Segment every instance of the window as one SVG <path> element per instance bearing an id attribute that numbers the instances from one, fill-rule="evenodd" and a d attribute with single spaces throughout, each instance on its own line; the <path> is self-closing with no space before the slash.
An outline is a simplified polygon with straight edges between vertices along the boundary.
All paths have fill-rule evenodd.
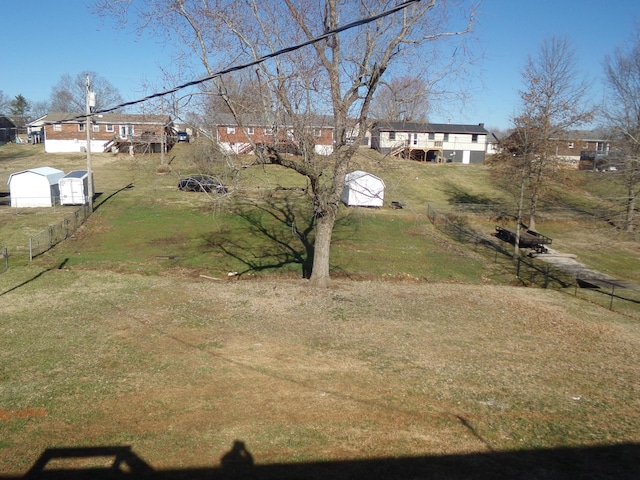
<path id="1" fill-rule="evenodd" d="M 107 124 L 106 127 L 106 132 L 112 132 L 110 133 L 114 132 L 114 125 L 112 124 Z"/>
<path id="2" fill-rule="evenodd" d="M 85 131 L 85 124 L 83 123 L 79 123 L 78 126 L 78 131 L 83 132 Z"/>
<path id="3" fill-rule="evenodd" d="M 233 126 L 227 126 L 226 131 L 227 129 L 227 134 L 231 134 L 229 135 L 235 134 L 235 127 Z"/>
<path id="4" fill-rule="evenodd" d="M 573 149 L 574 147 L 574 142 L 568 142 L 568 147 L 569 149 Z"/>
<path id="5" fill-rule="evenodd" d="M 478 134 L 472 134 L 472 143 L 477 143 L 478 141 Z"/>
<path id="6" fill-rule="evenodd" d="M 432 132 L 428 134 L 428 139 L 431 140 L 435 140 L 435 133 Z"/>
<path id="7" fill-rule="evenodd" d="M 253 135 L 254 133 L 254 127 L 247 127 L 247 132 L 249 135 Z"/>
<path id="8" fill-rule="evenodd" d="M 273 129 L 271 128 L 265 128 L 264 131 L 265 135 L 267 135 L 272 136 L 273 134 Z"/>
<path id="9" fill-rule="evenodd" d="M 317 137 L 321 137 L 322 135 L 322 129 L 318 128 L 315 128 L 314 131 L 314 136 Z"/>
<path id="10" fill-rule="evenodd" d="M 413 135 L 413 145 L 417 145 L 418 141 L 418 135 L 419 134 L 415 133 Z"/>
<path id="11" fill-rule="evenodd" d="M 54 124 L 53 126 L 53 130 L 58 132 L 62 131 L 61 124 Z"/>
<path id="12" fill-rule="evenodd" d="M 93 124 L 92 127 L 92 131 L 95 132 L 99 132 L 100 130 L 99 125 L 97 124 Z"/>
<path id="13" fill-rule="evenodd" d="M 396 132 L 389 132 L 389 140 L 395 140 L 396 138 Z"/>
<path id="14" fill-rule="evenodd" d="M 446 142 L 450 141 L 449 140 L 449 134 L 447 133 L 445 133 L 443 137 L 443 141 Z"/>

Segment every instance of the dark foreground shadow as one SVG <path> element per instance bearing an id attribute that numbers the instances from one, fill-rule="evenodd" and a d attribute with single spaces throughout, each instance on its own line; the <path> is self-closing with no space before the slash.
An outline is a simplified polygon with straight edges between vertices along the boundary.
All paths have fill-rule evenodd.
<path id="1" fill-rule="evenodd" d="M 255 462 L 243 441 L 236 441 L 230 451 L 217 458 L 211 458 L 212 467 L 157 470 L 136 455 L 129 446 L 119 446 L 76 448 L 54 448 L 46 450 L 23 477 L 0 476 L 1 480 L 26 479 L 118 479 L 141 478 L 158 480 L 171 479 L 250 479 L 256 480 L 333 479 L 415 480 L 420 479 L 454 480 L 497 479 L 582 479 L 604 479 L 631 480 L 640 478 L 640 444 L 635 444 L 506 452 L 495 452 L 459 455 L 409 457 L 262 465 Z M 85 461 L 90 459 L 103 459 L 103 466 L 75 467 L 64 466 L 67 461 Z"/>

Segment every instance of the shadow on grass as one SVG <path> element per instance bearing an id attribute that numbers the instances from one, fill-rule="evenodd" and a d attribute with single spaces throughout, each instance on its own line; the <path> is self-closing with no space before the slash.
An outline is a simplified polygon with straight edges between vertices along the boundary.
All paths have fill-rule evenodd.
<path id="1" fill-rule="evenodd" d="M 210 234 L 204 238 L 208 249 L 219 250 L 242 263 L 247 268 L 238 274 L 253 273 L 270 269 L 279 269 L 291 265 L 300 265 L 303 278 L 309 278 L 313 267 L 315 218 L 299 208 L 300 202 L 292 200 L 289 195 L 278 198 L 270 198 L 259 204 L 239 204 L 233 213 L 238 218 L 242 220 L 246 229 L 244 234 L 239 238 L 236 232 Z"/>
<path id="2" fill-rule="evenodd" d="M 268 480 L 308 479 L 312 480 L 339 479 L 407 480 L 414 479 L 484 480 L 489 478 L 569 480 L 580 479 L 607 479 L 628 480 L 640 478 L 640 444 L 627 444 L 504 452 L 477 453 L 454 455 L 430 455 L 411 457 L 324 461 L 299 463 L 257 464 L 243 441 L 235 440 L 232 449 L 211 463 L 216 466 L 206 467 L 156 470 L 136 454 L 130 446 L 118 446 L 71 448 L 52 448 L 45 450 L 24 476 L 0 476 L 0 480 L 35 479 L 118 479 L 141 478 L 157 480 L 174 479 L 237 479 Z M 98 466 L 80 467 L 71 466 L 87 460 L 101 461 Z"/>
<path id="3" fill-rule="evenodd" d="M 444 186 L 443 191 L 448 197 L 448 202 L 451 204 L 463 204 L 486 205 L 491 205 L 495 204 L 495 201 L 483 195 L 473 194 L 460 188 L 460 187 L 451 183 L 446 183 Z"/>
<path id="4" fill-rule="evenodd" d="M 65 258 L 59 265 L 55 265 L 47 269 L 40 272 L 36 275 L 29 279 L 19 284 L 4 291 L 0 292 L 0 297 L 11 292 L 16 290 L 36 280 L 48 272 L 58 269 L 63 269 L 68 262 L 70 258 Z"/>
<path id="5" fill-rule="evenodd" d="M 95 202 L 102 197 L 103 193 L 96 193 L 94 196 L 94 205 L 93 210 L 96 211 L 104 204 L 120 192 L 134 188 L 134 185 L 131 183 L 115 191 L 101 201 Z"/>

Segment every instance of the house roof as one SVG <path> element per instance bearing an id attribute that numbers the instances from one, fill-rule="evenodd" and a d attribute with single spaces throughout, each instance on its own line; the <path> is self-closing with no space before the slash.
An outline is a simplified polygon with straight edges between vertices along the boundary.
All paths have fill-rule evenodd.
<path id="1" fill-rule="evenodd" d="M 171 118 L 167 115 L 127 114 L 116 113 L 107 113 L 94 115 L 90 118 L 93 123 L 108 124 L 132 124 L 167 125 L 171 124 Z M 70 113 L 52 112 L 28 124 L 30 126 L 41 125 L 47 123 L 85 123 L 85 114 L 81 113 Z"/>
<path id="2" fill-rule="evenodd" d="M 239 116 L 240 123 L 232 114 L 221 112 L 217 112 L 213 114 L 213 122 L 218 125 L 222 125 L 235 126 L 241 123 L 245 126 L 261 127 L 277 125 L 281 126 L 283 125 L 288 126 L 293 124 L 290 118 L 283 118 L 274 114 L 273 116 L 258 114 L 253 115 L 249 114 Z M 300 118 L 304 120 L 304 123 L 314 127 L 333 128 L 333 117 L 325 115 L 300 115 Z"/>
<path id="3" fill-rule="evenodd" d="M 574 140 L 589 141 L 594 141 L 605 142 L 610 140 L 605 133 L 599 131 L 591 130 L 575 130 L 566 132 L 560 136 L 554 137 L 550 140 L 566 140 L 570 141 Z"/>
<path id="4" fill-rule="evenodd" d="M 4 115 L 0 115 L 0 128 L 15 128 L 16 126 L 15 122 L 10 118 Z"/>
<path id="5" fill-rule="evenodd" d="M 426 133 L 456 133 L 479 134 L 486 134 L 490 133 L 484 127 L 483 123 L 470 125 L 462 124 L 445 124 L 427 123 L 415 122 L 393 121 L 379 121 L 374 123 L 373 128 L 382 131 L 386 131 Z"/>

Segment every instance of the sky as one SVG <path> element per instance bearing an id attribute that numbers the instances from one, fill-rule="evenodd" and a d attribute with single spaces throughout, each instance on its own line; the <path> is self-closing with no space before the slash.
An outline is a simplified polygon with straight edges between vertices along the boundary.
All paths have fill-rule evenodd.
<path id="1" fill-rule="evenodd" d="M 467 87 L 470 98 L 463 107 L 435 113 L 430 118 L 431 122 L 481 124 L 490 129 L 507 129 L 519 102 L 518 90 L 522 88 L 521 73 L 528 55 L 535 55 L 544 40 L 554 36 L 567 38 L 577 55 L 581 69 L 594 83 L 592 95 L 596 102 L 603 98 L 602 76 L 604 55 L 613 53 L 616 47 L 625 47 L 640 19 L 640 2 L 636 0 L 482 0 L 474 27 L 473 47 L 476 61 L 469 67 L 474 81 Z M 27 2 L 7 2 L 2 9 L 3 46 L 0 67 L 0 89 L 10 100 L 20 94 L 32 103 L 48 100 L 52 88 L 65 73 L 74 77 L 82 71 L 95 71 L 117 88 L 125 101 L 134 101 L 152 93 L 142 86 L 146 83 L 162 85 L 162 70 L 169 64 L 172 48 L 152 38 L 138 36 L 132 29 L 117 29 L 89 11 L 91 0 L 31 0 Z"/>

